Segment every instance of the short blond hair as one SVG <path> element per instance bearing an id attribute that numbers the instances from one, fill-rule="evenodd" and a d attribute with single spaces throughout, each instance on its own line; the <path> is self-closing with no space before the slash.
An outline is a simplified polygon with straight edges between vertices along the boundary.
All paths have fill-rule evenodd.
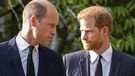
<path id="1" fill-rule="evenodd" d="M 110 32 L 111 32 L 112 22 L 113 22 L 112 17 L 108 10 L 106 10 L 108 9 L 102 6 L 91 6 L 86 8 L 82 10 L 81 10 L 77 17 L 79 21 L 81 19 L 86 19 L 87 18 L 88 19 L 93 17 L 95 20 L 95 26 L 99 28 L 102 28 L 103 26 L 107 26 Z"/>

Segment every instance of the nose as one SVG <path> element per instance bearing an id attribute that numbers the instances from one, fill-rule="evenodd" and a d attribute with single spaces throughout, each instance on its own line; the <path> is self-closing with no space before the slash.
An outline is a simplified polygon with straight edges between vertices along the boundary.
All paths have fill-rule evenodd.
<path id="1" fill-rule="evenodd" d="M 55 35 L 56 35 L 57 29 L 55 27 L 52 31 L 52 34 Z"/>

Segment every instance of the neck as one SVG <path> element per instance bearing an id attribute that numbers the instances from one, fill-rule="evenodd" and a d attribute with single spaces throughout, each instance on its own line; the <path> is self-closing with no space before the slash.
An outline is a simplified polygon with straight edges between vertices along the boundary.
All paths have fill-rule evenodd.
<path id="1" fill-rule="evenodd" d="M 37 45 L 37 44 L 34 38 L 33 37 L 31 32 L 21 31 L 21 35 L 23 39 L 31 45 L 33 46 Z"/>

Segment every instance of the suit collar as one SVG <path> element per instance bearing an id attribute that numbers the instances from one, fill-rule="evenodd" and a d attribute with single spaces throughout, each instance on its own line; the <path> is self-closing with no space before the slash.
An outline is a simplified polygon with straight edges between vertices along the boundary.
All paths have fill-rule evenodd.
<path id="1" fill-rule="evenodd" d="M 88 51 L 82 51 L 79 59 L 80 59 L 79 64 L 80 68 L 81 76 L 90 76 L 90 56 Z"/>
<path id="2" fill-rule="evenodd" d="M 85 60 L 89 57 L 89 52 L 84 50 L 81 50 L 80 59 L 79 57 L 80 60 L 79 61 L 81 62 Z"/>
<path id="3" fill-rule="evenodd" d="M 118 76 L 118 73 L 120 69 L 121 59 L 122 59 L 119 53 L 120 52 L 117 52 L 114 48 L 113 50 L 112 59 L 111 63 L 110 72 L 109 76 Z"/>
<path id="4" fill-rule="evenodd" d="M 15 69 L 17 76 L 25 76 L 24 73 L 22 66 L 22 65 L 19 53 L 18 49 L 16 44 L 15 37 L 13 38 L 9 41 L 9 45 L 7 46 L 9 46 L 8 51 L 9 49 L 9 54 L 11 61 L 11 63 Z"/>
<path id="5" fill-rule="evenodd" d="M 52 66 L 56 63 L 53 63 L 51 58 L 50 55 L 49 51 L 50 53 L 50 51 L 51 50 L 46 47 L 41 45 L 40 44 L 38 50 L 39 48 L 39 62 L 38 75 L 36 76 L 50 76 L 51 72 L 53 75 L 53 71 L 52 73 L 54 67 Z"/>

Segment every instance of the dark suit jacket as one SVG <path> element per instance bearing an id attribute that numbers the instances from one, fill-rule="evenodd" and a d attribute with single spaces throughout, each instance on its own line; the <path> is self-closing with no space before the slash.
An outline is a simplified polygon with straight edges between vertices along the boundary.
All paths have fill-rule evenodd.
<path id="1" fill-rule="evenodd" d="M 9 41 L 4 42 L 0 43 L 0 76 L 25 76 L 24 73 L 22 66 L 22 65 L 19 53 L 15 40 L 15 38 L 14 38 Z M 50 49 L 43 46 L 39 45 L 39 61 L 38 76 L 65 76 L 64 68 L 62 58 L 60 55 Z"/>
<path id="2" fill-rule="evenodd" d="M 65 55 L 63 58 L 66 70 L 66 76 L 90 76 L 90 57 L 88 52 L 86 51 L 77 51 L 79 52 L 70 53 Z M 110 71 L 109 76 L 135 76 L 135 58 L 123 53 L 120 53 L 114 50 L 113 49 L 112 60 Z"/>

